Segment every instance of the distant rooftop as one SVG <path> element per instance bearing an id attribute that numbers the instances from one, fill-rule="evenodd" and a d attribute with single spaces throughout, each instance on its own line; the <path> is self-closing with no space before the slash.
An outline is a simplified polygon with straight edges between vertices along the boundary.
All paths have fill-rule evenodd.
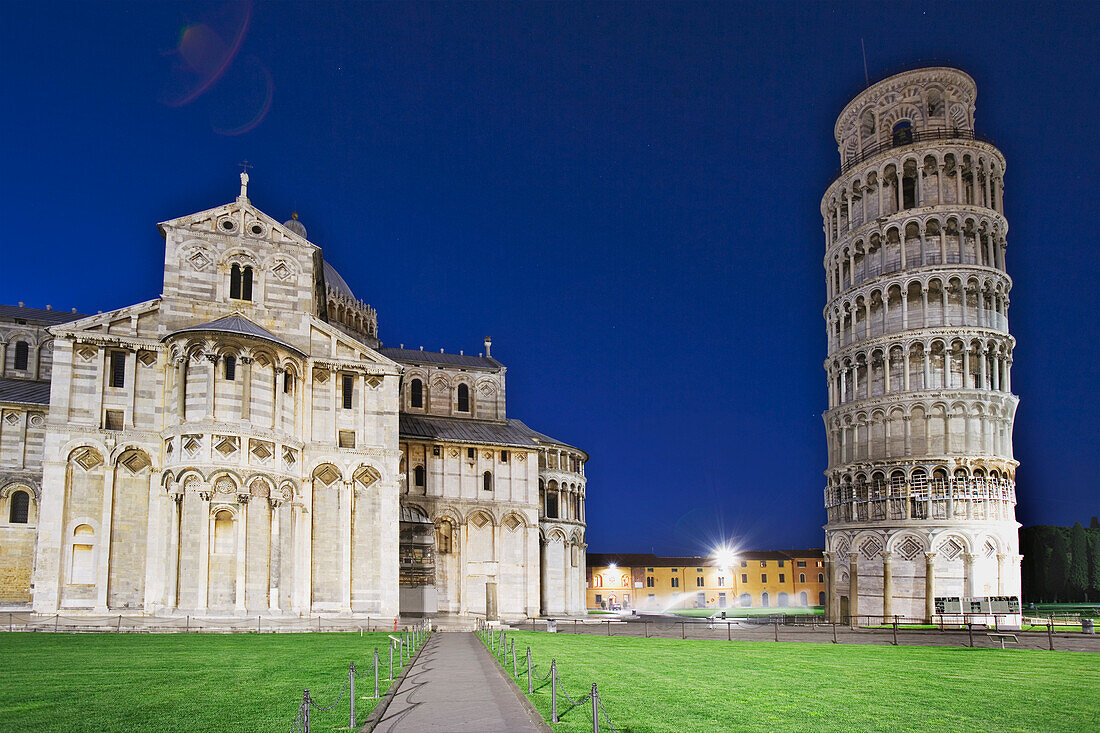
<path id="1" fill-rule="evenodd" d="M 409 364 L 432 364 L 497 370 L 503 368 L 503 364 L 490 357 L 443 353 L 439 352 L 424 350 L 387 347 L 382 347 L 376 350 L 394 361 Z"/>
<path id="2" fill-rule="evenodd" d="M 26 307 L 19 305 L 0 305 L 0 320 L 19 319 L 26 320 L 28 324 L 39 325 L 54 325 L 69 322 L 83 318 L 88 315 L 71 311 L 64 311 Z"/>
<path id="3" fill-rule="evenodd" d="M 694 556 L 680 557 L 666 557 L 648 553 L 586 553 L 587 567 L 607 567 L 613 564 L 622 567 L 637 567 L 641 566 L 658 567 L 666 567 L 715 566 L 715 558 Z M 788 560 L 823 557 L 823 549 L 791 550 L 740 551 L 735 553 L 736 561 Z"/>

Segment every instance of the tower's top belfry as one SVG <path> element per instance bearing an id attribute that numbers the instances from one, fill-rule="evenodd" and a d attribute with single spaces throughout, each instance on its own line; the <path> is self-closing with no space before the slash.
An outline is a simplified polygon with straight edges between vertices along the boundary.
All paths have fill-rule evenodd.
<path id="1" fill-rule="evenodd" d="M 904 72 L 887 78 L 868 87 L 848 103 L 838 117 L 834 130 L 834 134 L 845 169 L 881 150 L 913 136 L 918 140 L 948 131 L 955 133 L 973 132 L 975 103 L 978 94 L 974 80 L 963 71 L 947 67 L 933 67 Z"/>

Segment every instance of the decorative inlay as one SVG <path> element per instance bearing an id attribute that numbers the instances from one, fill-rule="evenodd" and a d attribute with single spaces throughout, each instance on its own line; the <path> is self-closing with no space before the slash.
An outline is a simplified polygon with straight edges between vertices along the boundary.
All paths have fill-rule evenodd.
<path id="1" fill-rule="evenodd" d="M 78 453 L 74 458 L 75 462 L 87 472 L 97 467 L 103 462 L 101 456 L 93 449 L 89 448 L 85 448 Z"/>
<path id="2" fill-rule="evenodd" d="M 953 560 L 963 552 L 964 548 L 958 541 L 956 538 L 952 537 L 940 547 L 940 551 L 950 560 Z"/>
<path id="3" fill-rule="evenodd" d="M 860 547 L 860 551 L 866 559 L 872 559 L 882 551 L 883 546 L 877 538 L 872 537 L 865 540 Z"/>
<path id="4" fill-rule="evenodd" d="M 921 552 L 922 548 L 921 544 L 912 537 L 908 537 L 898 546 L 898 551 L 902 558 L 906 560 L 911 560 Z"/>

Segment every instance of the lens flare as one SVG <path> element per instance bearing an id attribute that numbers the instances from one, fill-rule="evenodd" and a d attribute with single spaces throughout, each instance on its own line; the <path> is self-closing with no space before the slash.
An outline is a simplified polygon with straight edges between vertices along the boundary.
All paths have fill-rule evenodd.
<path id="1" fill-rule="evenodd" d="M 235 58 L 242 44 L 251 20 L 252 6 L 249 0 L 228 3 L 205 21 L 189 24 L 181 30 L 176 48 L 168 54 L 172 64 L 162 96 L 162 102 L 171 107 L 182 107 L 192 102 L 211 88 L 223 75 Z"/>

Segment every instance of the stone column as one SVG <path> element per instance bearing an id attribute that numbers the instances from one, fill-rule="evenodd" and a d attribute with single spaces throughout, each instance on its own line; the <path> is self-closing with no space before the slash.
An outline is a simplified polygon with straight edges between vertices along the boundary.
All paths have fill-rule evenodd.
<path id="1" fill-rule="evenodd" d="M 209 584 L 209 567 L 210 563 L 212 526 L 213 519 L 210 515 L 210 504 L 213 493 L 210 484 L 204 484 L 199 496 L 201 501 L 200 510 L 200 530 L 198 559 L 199 563 L 199 573 L 196 609 L 201 612 L 206 610 L 208 606 Z"/>
<path id="2" fill-rule="evenodd" d="M 281 570 L 280 525 L 279 510 L 281 502 L 278 498 L 269 497 L 268 501 L 270 517 L 269 574 L 268 603 L 269 609 L 272 613 L 280 611 L 280 576 Z"/>
<path id="3" fill-rule="evenodd" d="M 931 624 L 935 613 L 935 569 L 934 564 L 936 553 L 928 552 L 925 555 L 926 562 L 925 583 L 925 614 L 927 622 Z"/>
<path id="4" fill-rule="evenodd" d="M 7 346 L 7 342 L 4 341 L 0 341 L 0 377 L 4 377 L 6 374 Z"/>
<path id="5" fill-rule="evenodd" d="M 849 624 L 854 626 L 859 624 L 857 618 L 859 610 L 858 601 L 858 553 L 854 552 L 849 553 Z"/>
<path id="6" fill-rule="evenodd" d="M 539 536 L 540 548 L 540 613 L 545 616 L 550 614 L 550 580 L 549 573 L 548 554 L 547 550 L 548 542 L 547 538 Z"/>
<path id="7" fill-rule="evenodd" d="M 1008 555 L 1003 553 L 998 553 L 996 557 L 997 561 L 998 574 L 997 589 L 998 595 L 1005 595 L 1008 593 L 1006 580 Z"/>
<path id="8" fill-rule="evenodd" d="M 169 494 L 168 498 L 170 502 L 168 545 L 166 556 L 166 590 L 165 605 L 170 608 L 177 608 L 179 604 L 179 570 L 181 546 L 181 538 L 182 504 L 184 497 L 182 486 L 177 493 Z"/>
<path id="9" fill-rule="evenodd" d="M 964 558 L 965 577 L 964 584 L 964 592 L 966 596 L 973 597 L 976 595 L 975 576 L 976 573 L 975 566 L 979 556 L 975 554 L 965 553 Z"/>
<path id="10" fill-rule="evenodd" d="M 280 377 L 285 370 L 273 364 L 272 423 L 272 428 L 278 430 L 281 426 L 281 417 L 280 413 L 282 402 L 281 396 L 282 392 L 280 381 Z"/>
<path id="11" fill-rule="evenodd" d="M 883 609 L 884 623 L 889 623 L 894 615 L 893 604 L 893 583 L 892 560 L 892 554 L 887 552 L 882 553 L 883 573 Z"/>
<path id="12" fill-rule="evenodd" d="M 353 481 L 342 481 L 339 491 L 341 564 L 340 573 L 341 611 L 351 613 L 352 576 L 352 504 L 354 500 L 354 488 Z"/>
<path id="13" fill-rule="evenodd" d="M 104 488 L 99 537 L 95 537 L 99 548 L 96 581 L 96 601 L 95 610 L 99 613 L 105 613 L 108 609 L 108 593 L 112 527 L 113 492 L 115 477 L 115 469 L 109 456 L 104 456 L 105 460 L 104 471 Z"/>
<path id="14" fill-rule="evenodd" d="M 823 558 L 824 572 L 826 581 L 825 614 L 826 621 L 835 622 L 835 602 L 834 597 L 835 587 L 834 568 L 832 558 L 830 553 L 825 553 Z M 736 586 L 737 578 L 737 573 L 733 572 L 734 583 L 733 588 L 734 600 L 737 601 L 737 590 Z"/>
<path id="15" fill-rule="evenodd" d="M 188 358 L 185 356 L 176 361 L 176 412 L 179 418 L 178 422 L 183 423 L 186 419 L 186 383 Z"/>
<path id="16" fill-rule="evenodd" d="M 235 533 L 236 549 L 235 610 L 242 613 L 246 612 L 247 554 L 247 513 L 250 494 L 244 493 L 237 495 L 238 511 L 237 521 L 238 525 Z"/>
<path id="17" fill-rule="evenodd" d="M 250 420 L 251 392 L 251 366 L 253 362 L 253 358 L 248 356 L 242 356 L 238 359 L 242 367 L 242 386 L 241 409 L 241 419 L 245 421 Z"/>

